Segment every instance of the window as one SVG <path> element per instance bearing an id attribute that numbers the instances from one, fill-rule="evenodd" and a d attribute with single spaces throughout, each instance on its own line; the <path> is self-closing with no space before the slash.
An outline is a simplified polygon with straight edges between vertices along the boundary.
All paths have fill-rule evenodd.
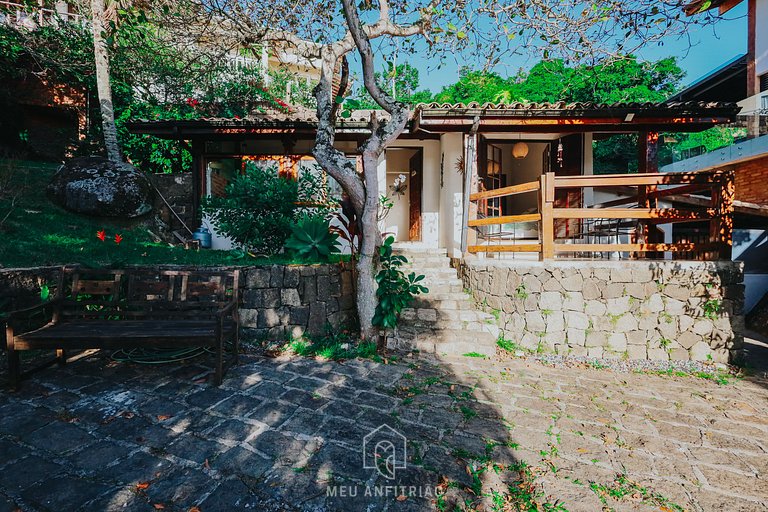
<path id="1" fill-rule="evenodd" d="M 768 91 L 768 73 L 765 73 L 758 78 L 759 82 L 760 92 L 763 92 Z"/>

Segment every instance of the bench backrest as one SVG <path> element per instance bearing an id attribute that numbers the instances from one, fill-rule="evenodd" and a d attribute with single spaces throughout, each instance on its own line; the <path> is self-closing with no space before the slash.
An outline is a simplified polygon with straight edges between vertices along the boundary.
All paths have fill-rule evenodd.
<path id="1" fill-rule="evenodd" d="M 59 297 L 61 301 L 61 315 L 65 318 L 100 318 L 104 319 L 133 318 L 137 319 L 192 318 L 204 319 L 212 317 L 215 311 L 230 303 L 238 301 L 239 270 L 226 271 L 148 270 L 141 269 L 119 270 L 99 270 L 67 269 L 62 274 L 62 281 L 59 287 Z"/>

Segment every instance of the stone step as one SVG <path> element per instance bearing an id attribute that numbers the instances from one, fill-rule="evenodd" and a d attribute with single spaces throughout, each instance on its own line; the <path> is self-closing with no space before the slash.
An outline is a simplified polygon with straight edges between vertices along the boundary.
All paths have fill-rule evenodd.
<path id="1" fill-rule="evenodd" d="M 469 310 L 474 309 L 474 303 L 465 296 L 461 299 L 440 299 L 430 298 L 429 294 L 425 296 L 420 296 L 411 303 L 411 307 L 418 309 L 432 309 L 444 311 Z"/>
<path id="2" fill-rule="evenodd" d="M 447 257 L 447 249 L 443 248 L 431 248 L 412 246 L 393 244 L 393 253 L 409 256 L 409 255 L 418 256 L 442 256 Z"/>
<path id="3" fill-rule="evenodd" d="M 413 261 L 409 260 L 409 261 L 401 266 L 401 268 L 406 269 L 406 268 L 411 269 L 417 270 L 440 269 L 451 270 L 455 271 L 447 260 L 417 260 Z"/>
<path id="4" fill-rule="evenodd" d="M 428 295 L 434 294 L 451 293 L 463 293 L 464 291 L 463 283 L 457 279 L 452 283 L 446 283 L 442 282 L 427 284 L 425 282 L 424 286 L 428 287 L 429 291 Z"/>
<path id="5" fill-rule="evenodd" d="M 489 333 L 480 332 L 472 333 L 460 330 L 445 330 L 434 332 L 426 331 L 413 333 L 401 330 L 388 340 L 388 345 L 407 350 L 417 350 L 438 355 L 461 356 L 468 354 L 481 354 L 487 356 L 493 356 L 496 351 L 496 337 Z"/>

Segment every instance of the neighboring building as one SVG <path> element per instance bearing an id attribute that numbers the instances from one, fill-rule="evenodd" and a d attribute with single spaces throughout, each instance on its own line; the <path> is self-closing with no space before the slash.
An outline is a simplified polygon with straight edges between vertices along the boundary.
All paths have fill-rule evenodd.
<path id="1" fill-rule="evenodd" d="M 710 152 L 703 150 L 693 151 L 682 159 L 662 168 L 662 172 L 671 172 L 722 169 L 733 170 L 735 178 L 735 206 L 736 210 L 733 258 L 745 262 L 746 311 L 750 310 L 768 290 L 768 196 L 768 0 L 747 0 L 747 54 L 736 56 L 670 98 L 671 101 L 734 101 L 741 107 L 736 122 L 730 125 L 737 128 L 733 144 Z M 745 0 L 714 0 L 691 2 L 684 10 L 691 16 L 716 7 L 721 15 Z M 707 226 L 690 225 L 676 229 L 675 238 L 692 240 L 707 233 Z"/>

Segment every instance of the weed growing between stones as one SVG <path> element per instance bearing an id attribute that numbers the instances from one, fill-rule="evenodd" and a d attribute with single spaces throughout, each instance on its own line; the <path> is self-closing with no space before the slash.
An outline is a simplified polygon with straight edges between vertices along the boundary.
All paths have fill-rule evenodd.
<path id="1" fill-rule="evenodd" d="M 596 494 L 603 504 L 606 510 L 611 511 L 615 510 L 609 504 L 611 501 L 620 502 L 630 501 L 658 507 L 664 510 L 683 512 L 685 509 L 659 493 L 652 492 L 646 488 L 629 479 L 623 474 L 618 474 L 612 483 L 606 485 L 594 482 L 590 482 L 589 487 Z"/>
<path id="2" fill-rule="evenodd" d="M 377 352 L 376 342 L 364 342 L 346 330 L 338 331 L 328 329 L 323 336 L 312 336 L 305 334 L 300 337 L 295 337 L 281 343 L 262 342 L 265 354 L 273 356 L 289 353 L 305 357 L 317 357 L 323 359 L 337 361 L 360 358 L 370 359 L 380 362 L 394 361 L 394 357 L 384 360 Z"/>
<path id="3" fill-rule="evenodd" d="M 464 357 L 479 358 L 485 358 L 485 355 L 480 353 L 474 352 L 470 352 L 463 354 Z"/>

